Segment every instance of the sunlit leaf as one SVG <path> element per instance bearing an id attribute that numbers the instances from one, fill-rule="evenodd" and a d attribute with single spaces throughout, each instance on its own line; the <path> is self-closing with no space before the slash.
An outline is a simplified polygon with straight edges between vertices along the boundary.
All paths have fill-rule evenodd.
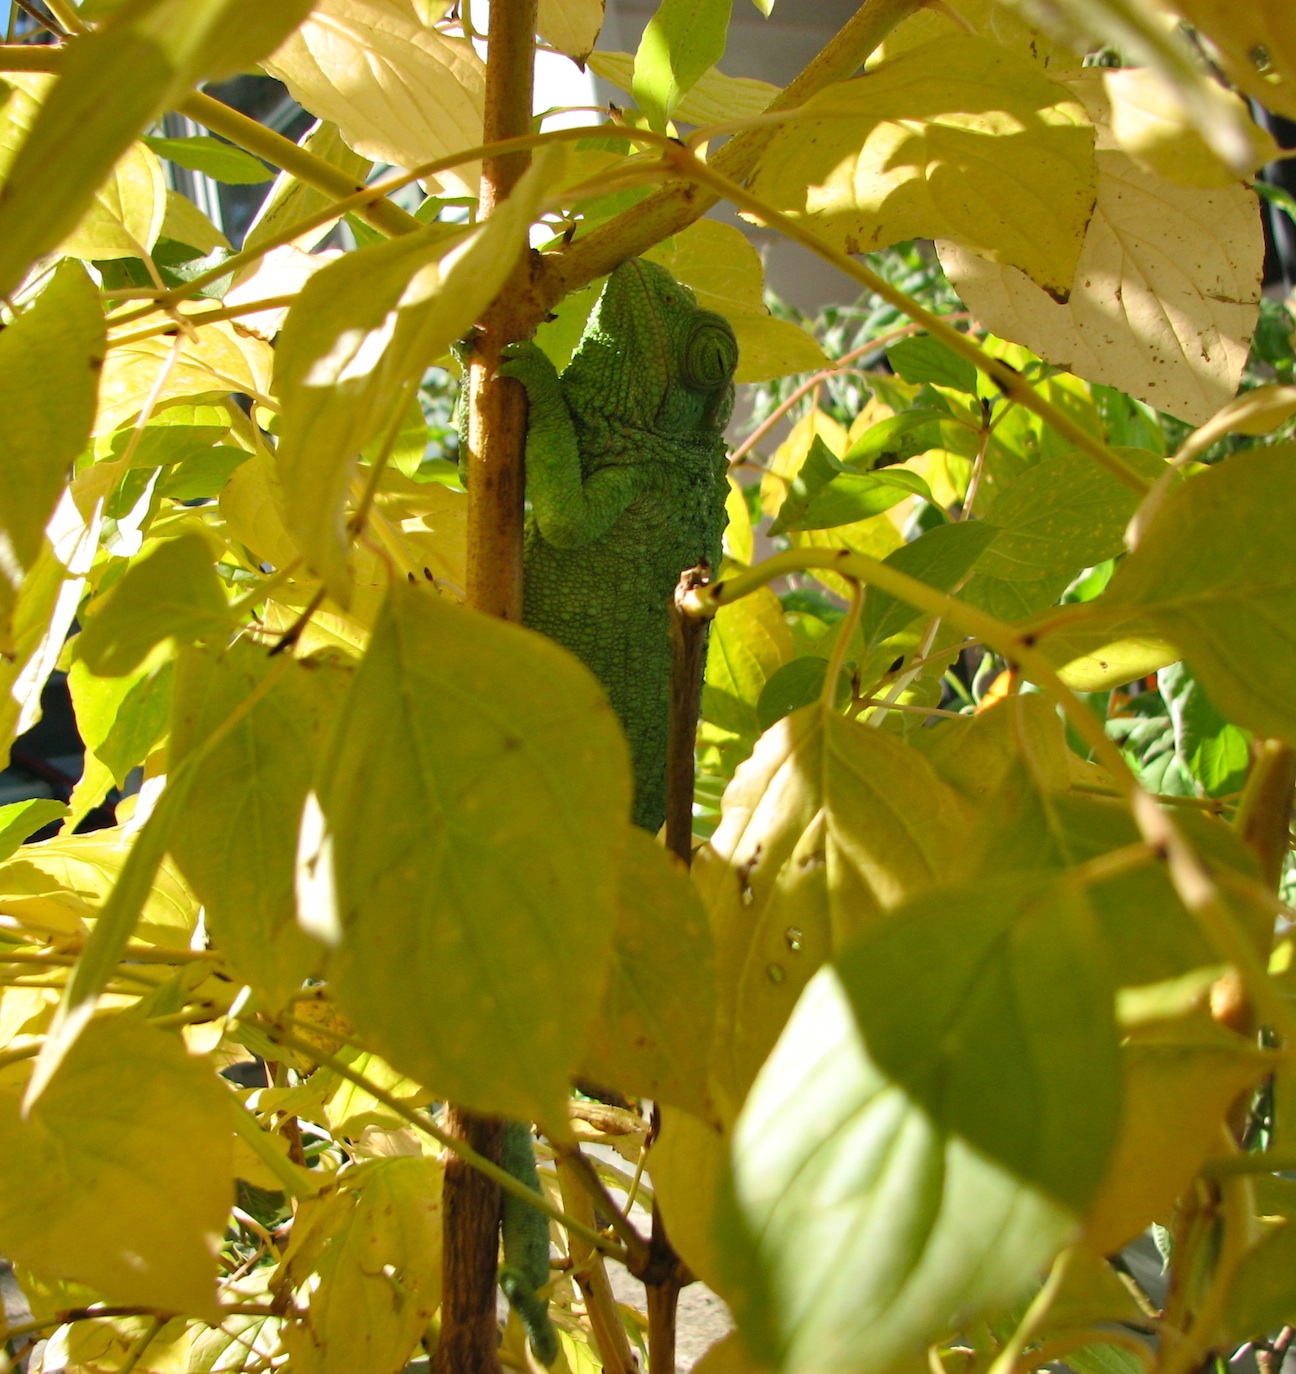
<path id="1" fill-rule="evenodd" d="M 672 118 L 678 121 L 701 126 L 750 118 L 763 113 L 779 90 L 777 86 L 752 78 L 727 76 L 713 67 L 703 73 L 675 107 Z M 629 53 L 597 51 L 590 54 L 588 66 L 599 75 L 628 94 L 632 91 L 635 58 Z"/>
<path id="2" fill-rule="evenodd" d="M 407 6 L 388 0 L 319 0 L 308 19 L 262 65 L 267 72 L 283 81 L 295 98 L 313 114 L 337 126 L 349 145 L 365 158 L 409 168 L 481 144 L 485 65 L 467 39 L 447 35 L 418 21 Z M 439 174 L 439 180 L 460 194 L 477 195 L 480 164 L 467 161 Z"/>
<path id="3" fill-rule="evenodd" d="M 961 35 L 936 39 L 854 79 L 829 86 L 801 106 L 797 120 L 774 135 L 752 189 L 782 211 L 804 219 L 846 252 L 867 252 L 918 236 L 951 239 L 997 263 L 1011 264 L 1061 299 L 1069 292 L 1096 191 L 1092 132 L 1081 104 L 1031 63 L 984 39 Z"/>
<path id="4" fill-rule="evenodd" d="M 347 1017 L 388 1061 L 455 1101 L 532 1120 L 561 1123 L 568 1075 L 604 984 L 615 908 L 615 865 L 629 807 L 628 767 L 619 728 L 601 691 L 575 660 L 539 636 L 459 608 L 423 588 L 397 583 L 338 719 L 319 785 L 324 830 L 315 867 L 317 880 L 331 887 L 346 933 L 331 962 L 333 987 Z"/>
<path id="5" fill-rule="evenodd" d="M 15 802 L 0 807 L 0 863 L 8 859 L 27 839 L 52 821 L 61 817 L 67 813 L 67 806 L 55 800 L 38 798 Z"/>
<path id="6" fill-rule="evenodd" d="M 767 680 L 793 656 L 792 636 L 777 597 L 765 588 L 722 608 L 713 621 L 709 637 L 702 711 L 708 721 L 734 733 L 755 737 L 760 731 L 755 708 Z"/>
<path id="7" fill-rule="evenodd" d="M 141 142 L 129 147 L 113 168 L 107 180 L 99 187 L 87 211 L 71 234 L 58 247 L 66 255 L 88 259 L 112 259 L 124 257 L 141 257 L 152 250 L 161 231 L 167 209 L 167 189 L 165 177 L 157 156 Z"/>
<path id="8" fill-rule="evenodd" d="M 0 1197 L 0 1243 L 6 1255 L 52 1277 L 72 1277 L 119 1301 L 219 1320 L 216 1298 L 217 1248 L 233 1198 L 232 1137 L 224 1094 L 207 1068 L 187 1054 L 178 1038 L 119 1016 L 93 1023 L 75 1044 L 25 1121 L 19 1114 L 19 1096 L 8 1090 L 0 1096 L 0 1130 L 8 1166 Z"/>
<path id="9" fill-rule="evenodd" d="M 583 64 L 593 48 L 603 22 L 604 12 L 604 0 L 540 0 L 537 19 L 538 32 L 545 41 L 577 62 Z"/>
<path id="10" fill-rule="evenodd" d="M 155 646 L 169 638 L 181 644 L 212 636 L 223 637 L 232 627 L 230 612 L 205 541 L 199 535 L 189 534 L 157 544 L 151 552 L 131 564 L 122 578 L 87 611 L 84 627 L 76 642 L 78 657 L 99 677 L 119 677 L 132 672 Z"/>
<path id="11" fill-rule="evenodd" d="M 34 305 L 0 333 L 0 412 L 4 417 L 4 461 L 0 466 L 0 651 L 14 652 L 10 622 L 21 581 L 40 553 L 71 464 L 86 443 L 94 416 L 98 376 L 104 354 L 105 324 L 95 288 L 79 264 L 62 265 Z"/>
<path id="12" fill-rule="evenodd" d="M 942 266 L 965 302 L 989 328 L 1090 381 L 1111 385 L 1194 424 L 1208 420 L 1236 391 L 1257 316 L 1263 255 L 1263 235 L 1254 193 L 1242 185 L 1206 190 L 1178 186 L 1140 169 L 1099 124 L 1097 202 L 1065 304 L 1058 304 L 1013 266 L 989 261 L 971 244 L 938 243 Z M 1100 74 L 1086 72 L 1069 83 L 1087 101 L 1096 123 L 1102 114 Z"/>
<path id="13" fill-rule="evenodd" d="M 338 1191 L 304 1205 L 293 1224 L 292 1241 L 274 1282 L 283 1293 L 304 1286 L 310 1298 L 302 1319 L 286 1325 L 283 1339 L 294 1369 L 306 1374 L 348 1374 L 361 1370 L 398 1370 L 406 1365 L 441 1299 L 441 1165 L 434 1159 L 394 1158 L 371 1161 L 345 1171 Z"/>
<path id="14" fill-rule="evenodd" d="M 675 112 L 682 98 L 724 53 L 733 0 L 662 0 L 644 30 L 635 59 L 632 87 L 636 101 L 658 128 Z"/>
<path id="15" fill-rule="evenodd" d="M 0 294 L 10 294 L 33 260 L 52 249 L 75 228 L 101 184 L 133 140 L 190 87 L 206 78 L 232 75 L 259 59 L 299 23 L 311 7 L 310 0 L 293 0 L 267 7 L 258 0 L 142 0 L 117 11 L 106 23 L 66 44 L 58 79 L 16 157 L 0 195 Z M 51 179 L 48 169 L 57 164 L 62 175 Z"/>
<path id="16" fill-rule="evenodd" d="M 293 664 L 265 696 L 200 764 L 191 801 L 177 819 L 170 844 L 173 857 L 205 907 L 207 927 L 215 943 L 241 977 L 277 1008 L 322 961 L 323 950 L 296 924 L 294 887 L 298 818 L 312 779 L 332 708 L 345 683 L 337 669 L 321 664 Z M 195 650 L 182 656 L 176 682 L 170 758 L 176 765 L 263 680 L 273 664 L 266 651 L 242 642 L 223 652 Z"/>
<path id="17" fill-rule="evenodd" d="M 276 353 L 276 385 L 285 407 L 277 461 L 289 526 L 313 569 L 324 578 L 332 597 L 345 607 L 349 600 L 348 540 L 343 505 L 361 447 L 383 428 L 404 388 L 466 331 L 504 283 L 526 241 L 527 229 L 553 162 L 542 155 L 512 193 L 481 226 L 464 234 L 438 226 L 346 255 L 310 278 L 290 313 Z"/>

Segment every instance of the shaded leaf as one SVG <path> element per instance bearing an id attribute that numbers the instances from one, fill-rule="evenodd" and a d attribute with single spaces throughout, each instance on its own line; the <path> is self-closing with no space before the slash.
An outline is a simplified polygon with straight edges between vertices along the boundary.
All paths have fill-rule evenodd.
<path id="1" fill-rule="evenodd" d="M 1104 1173 L 1116 1130 L 1120 1099 L 1111 995 L 1082 900 L 1046 885 L 1006 881 L 924 896 L 862 933 L 808 988 L 751 1092 L 735 1130 L 720 1238 L 721 1260 L 740 1327 L 752 1351 L 788 1371 L 896 1370 L 976 1313 L 1018 1297 L 1056 1250 L 1072 1236 Z M 896 997 L 896 988 L 922 986 L 923 997 Z"/>
<path id="2" fill-rule="evenodd" d="M 616 898 L 614 863 L 624 837 L 629 805 L 629 769 L 620 729 L 596 681 L 572 657 L 537 635 L 462 609 L 419 587 L 396 584 L 338 718 L 319 784 L 324 829 L 313 870 L 323 903 L 333 902 L 346 931 L 331 965 L 337 1002 L 360 1032 L 391 1064 L 458 1102 L 556 1126 L 563 1121 L 567 1078 L 605 980 Z M 327 925 L 327 906 L 316 909 L 309 899 L 305 914 Z"/>
<path id="3" fill-rule="evenodd" d="M 713 620 L 708 639 L 705 683 L 703 691 L 703 712 L 707 720 L 725 730 L 753 738 L 760 733 L 756 707 L 767 681 L 793 654 L 792 636 L 777 597 L 766 587 L 723 608 Z"/>
<path id="4" fill-rule="evenodd" d="M 233 145 L 208 135 L 196 135 L 178 138 L 146 136 L 143 141 L 159 156 L 187 169 L 200 172 L 224 184 L 257 184 L 273 179 L 276 174 L 256 158 Z"/>
<path id="5" fill-rule="evenodd" d="M 620 897 L 612 945 L 611 973 L 600 1010 L 588 1029 L 581 1071 L 589 1079 L 659 1103 L 670 1103 L 703 1118 L 712 1115 L 707 1093 L 707 1062 L 714 1010 L 714 952 L 704 910 L 686 872 L 650 837 L 636 828 L 630 833 L 622 871 Z"/>
<path id="6" fill-rule="evenodd" d="M 0 1199 L 0 1242 L 5 1254 L 53 1278 L 71 1277 L 118 1301 L 219 1320 L 216 1298 L 217 1251 L 233 1196 L 232 1136 L 224 1093 L 207 1068 L 187 1054 L 178 1038 L 135 1021 L 119 1017 L 94 1022 L 74 1045 L 25 1121 L 20 1117 L 18 1094 L 0 1093 L 0 1132 L 8 1165 Z"/>

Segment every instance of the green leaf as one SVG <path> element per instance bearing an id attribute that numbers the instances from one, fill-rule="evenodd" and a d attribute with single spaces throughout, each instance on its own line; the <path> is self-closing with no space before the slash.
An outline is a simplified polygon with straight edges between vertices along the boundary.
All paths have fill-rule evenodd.
<path id="1" fill-rule="evenodd" d="M 1072 452 L 1040 462 L 1010 481 L 983 514 L 999 532 L 992 545 L 978 561 L 976 574 L 966 588 L 964 599 L 1002 619 L 1015 620 L 1053 604 L 1077 573 L 1123 551 L 1124 532 L 1138 505 L 1139 496 L 1080 452 Z M 1167 470 L 1163 461 L 1146 456 L 1137 465 L 1154 478 Z"/>
<path id="2" fill-rule="evenodd" d="M 0 651 L 12 653 L 14 646 L 10 622 L 21 580 L 37 559 L 71 464 L 83 450 L 94 420 L 99 370 L 105 356 L 105 323 L 96 288 L 80 264 L 62 263 L 34 305 L 0 333 L 0 412 L 4 417 L 4 461 L 0 466 Z"/>
<path id="3" fill-rule="evenodd" d="M 721 609 L 711 625 L 707 650 L 706 677 L 703 692 L 703 714 L 707 720 L 725 730 L 754 739 L 760 733 L 756 705 L 769 678 L 793 655 L 792 635 L 777 597 L 768 588 L 764 588 Z"/>
<path id="4" fill-rule="evenodd" d="M 394 585 L 338 719 L 319 783 L 320 838 L 312 850 L 303 836 L 303 921 L 327 933 L 339 915 L 344 929 L 330 969 L 338 1003 L 363 1036 L 387 1061 L 455 1102 L 561 1128 L 569 1076 L 604 983 L 616 905 L 616 860 L 625 838 L 630 788 L 626 746 L 602 690 L 578 662 L 542 637 L 450 604 L 423 586 Z"/>
<path id="5" fill-rule="evenodd" d="M 951 388 L 975 397 L 977 393 L 977 370 L 970 361 L 955 353 L 938 339 L 926 335 L 903 340 L 887 349 L 886 356 L 894 371 L 906 381 L 917 384 L 928 383 Z"/>
<path id="6" fill-rule="evenodd" d="M 201 451 L 181 461 L 172 472 L 162 477 L 157 486 L 158 495 L 181 502 L 188 502 L 217 497 L 233 472 L 252 456 L 246 449 L 218 445 Z"/>
<path id="7" fill-rule="evenodd" d="M 874 424 L 856 438 L 842 458 L 843 464 L 861 470 L 875 468 L 883 458 L 896 462 L 901 462 L 939 446 L 941 420 L 948 418 L 947 412 L 916 405 Z"/>
<path id="8" fill-rule="evenodd" d="M 138 0 L 116 12 L 105 24 L 65 44 L 58 79 L 16 157 L 0 195 L 0 295 L 10 296 L 35 259 L 56 247 L 77 225 L 101 185 L 132 141 L 192 87 L 207 78 L 234 74 L 271 52 L 308 14 L 312 0 L 291 0 L 269 7 L 256 0 Z M 49 167 L 58 166 L 60 175 L 51 179 Z"/>
<path id="9" fill-rule="evenodd" d="M 302 1319 L 285 1324 L 282 1338 L 293 1369 L 300 1374 L 352 1374 L 356 1371 L 400 1370 L 407 1364 L 441 1300 L 441 1164 L 433 1158 L 380 1158 L 345 1170 L 336 1191 L 302 1205 L 294 1222 L 291 1242 L 274 1279 L 275 1289 L 284 1296 L 300 1291 Z"/>
<path id="10" fill-rule="evenodd" d="M 1158 689 L 1169 710 L 1173 724 L 1176 755 L 1183 766 L 1208 795 L 1220 796 L 1240 791 L 1250 765 L 1250 738 L 1247 732 L 1229 723 L 1214 706 L 1183 663 L 1178 663 L 1159 670 Z"/>
<path id="11" fill-rule="evenodd" d="M 1070 290 L 1097 188 L 1093 130 L 1080 102 L 1029 59 L 987 39 L 959 33 L 935 39 L 871 68 L 865 75 L 826 86 L 797 109 L 795 120 L 775 131 L 751 188 L 758 197 L 809 226 L 845 252 L 866 253 L 919 236 L 953 240 L 991 261 L 1016 266 L 1061 300 Z"/>
<path id="12" fill-rule="evenodd" d="M 777 722 L 800 708 L 811 705 L 819 699 L 828 667 L 828 659 L 815 655 L 804 655 L 785 664 L 768 678 L 755 708 L 762 732 L 769 729 Z M 839 708 L 850 694 L 850 683 L 844 670 L 839 680 L 835 704 Z"/>
<path id="13" fill-rule="evenodd" d="M 172 829 L 170 852 L 205 908 L 208 930 L 235 971 L 277 1009 L 323 961 L 322 947 L 297 925 L 294 889 L 298 823 L 335 705 L 346 680 L 342 671 L 324 664 L 291 662 L 271 689 L 196 767 L 194 794 Z M 177 669 L 170 754 L 173 764 L 181 762 L 266 678 L 274 663 L 265 650 L 241 641 L 222 652 L 194 649 L 183 654 Z"/>
<path id="14" fill-rule="evenodd" d="M 324 579 L 333 598 L 346 607 L 352 590 L 344 507 L 360 449 L 386 426 L 404 388 L 465 333 L 502 286 L 526 242 L 530 219 L 554 171 L 554 157 L 541 155 L 507 200 L 479 227 L 465 232 L 439 225 L 345 255 L 310 277 L 286 319 L 275 357 L 276 386 L 284 405 L 277 461 L 291 531 L 312 569 Z"/>
<path id="15" fill-rule="evenodd" d="M 1118 569 L 1105 594 L 1089 605 L 1100 609 L 1133 610 L 1181 650 L 1197 680 L 1228 719 L 1258 734 L 1296 744 L 1296 677 L 1290 671 L 1296 649 L 1296 564 L 1291 555 L 1291 530 L 1296 511 L 1296 444 L 1246 450 L 1167 491 L 1143 530 L 1137 547 Z"/>
<path id="16" fill-rule="evenodd" d="M 645 832 L 632 828 L 626 852 L 612 950 L 612 971 L 599 1013 L 589 1027 L 582 1064 L 583 1076 L 627 1093 L 678 1106 L 704 1119 L 713 1115 L 706 1088 L 714 1006 L 714 949 L 704 910 L 685 870 Z"/>
<path id="17" fill-rule="evenodd" d="M 717 949 L 717 1040 L 712 1064 L 721 1115 L 730 1121 L 808 980 L 849 936 L 913 894 L 958 876 L 966 855 L 947 838 L 967 826 L 967 811 L 961 800 L 911 748 L 889 734 L 812 706 L 780 721 L 760 739 L 753 754 L 726 791 L 720 825 L 695 860 L 694 876 L 709 914 Z"/>
<path id="18" fill-rule="evenodd" d="M 900 1370 L 975 1314 L 1016 1298 L 1072 1235 L 1102 1179 L 1116 1134 L 1121 1092 L 1111 991 L 1081 894 L 1047 884 L 1008 880 L 931 893 L 865 930 L 808 988 L 753 1088 L 733 1134 L 730 1193 L 721 1207 L 720 1258 L 740 1329 L 755 1354 L 792 1374 Z M 896 996 L 898 988 L 921 988 L 921 996 Z"/>
<path id="19" fill-rule="evenodd" d="M 1243 1257 L 1231 1277 L 1223 1323 L 1231 1344 L 1259 1338 L 1288 1324 L 1296 1314 L 1296 1227 L 1289 1218 L 1270 1228 Z"/>
<path id="20" fill-rule="evenodd" d="M 208 135 L 196 135 L 180 138 L 145 136 L 143 140 L 157 155 L 187 169 L 199 172 L 225 184 L 256 184 L 272 180 L 276 174 L 252 155 L 233 145 Z"/>
<path id="21" fill-rule="evenodd" d="M 131 562 L 123 578 L 89 608 L 81 635 L 76 639 L 76 654 L 92 672 L 101 677 L 118 677 L 131 673 L 154 647 L 168 638 L 182 644 L 209 636 L 224 637 L 233 626 L 230 612 L 205 539 L 196 534 L 187 533 L 158 544 L 152 551 Z"/>
<path id="22" fill-rule="evenodd" d="M 27 839 L 52 821 L 68 814 L 68 808 L 63 803 L 49 799 L 31 799 L 0 806 L 0 863 L 16 852 Z"/>
<path id="23" fill-rule="evenodd" d="M 893 467 L 871 472 L 853 471 L 834 455 L 817 433 L 810 451 L 791 483 L 787 495 L 770 530 L 771 536 L 792 531 L 826 529 L 854 523 L 884 512 L 912 495 L 935 502 L 923 477 L 904 468 Z"/>
<path id="24" fill-rule="evenodd" d="M 8 1087 L 0 1096 L 0 1139 L 4 1140 L 6 1172 L 0 1191 L 0 1245 L 6 1255 L 50 1278 L 71 1278 L 93 1287 L 111 1300 L 220 1321 L 216 1295 L 217 1251 L 233 1198 L 233 1139 L 225 1091 L 202 1062 L 189 1055 L 178 1037 L 121 1016 L 94 1021 L 71 1051 L 25 1120 L 20 1114 L 18 1093 Z"/>
<path id="25" fill-rule="evenodd" d="M 656 12 L 645 27 L 634 63 L 632 93 L 640 108 L 648 114 L 653 125 L 660 130 L 698 79 L 719 61 L 725 50 L 732 0 L 661 0 Z"/>
<path id="26" fill-rule="evenodd" d="M 151 750 L 166 735 L 170 705 L 171 666 L 169 661 L 160 664 L 147 661 L 136 671 L 114 678 L 95 677 L 81 659 L 76 659 L 70 667 L 68 680 L 79 732 L 88 750 L 110 770 L 112 781 L 123 787 L 128 773 L 143 762 Z"/>
<path id="27" fill-rule="evenodd" d="M 998 535 L 998 529 L 984 521 L 962 521 L 942 524 L 926 531 L 917 539 L 892 552 L 883 561 L 888 565 L 944 592 L 950 592 L 964 579 Z M 872 647 L 905 629 L 924 614 L 910 605 L 870 587 L 866 594 L 860 625 L 865 644 Z"/>

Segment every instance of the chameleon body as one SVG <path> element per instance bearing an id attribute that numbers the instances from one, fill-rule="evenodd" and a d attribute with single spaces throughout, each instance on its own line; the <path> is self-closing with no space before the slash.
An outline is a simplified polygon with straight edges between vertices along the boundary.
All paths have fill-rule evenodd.
<path id="1" fill-rule="evenodd" d="M 670 603 L 681 572 L 700 563 L 719 568 L 727 486 L 723 431 L 732 410 L 737 345 L 727 320 L 697 306 L 693 293 L 657 264 L 634 258 L 613 271 L 562 378 L 535 344 L 512 345 L 501 371 L 523 383 L 529 396 L 525 475 L 531 510 L 525 531 L 523 622 L 569 649 L 599 678 L 624 727 L 632 750 L 635 784 L 634 822 L 655 834 L 664 820 L 666 748 L 671 674 Z"/>
<path id="2" fill-rule="evenodd" d="M 524 622 L 570 650 L 599 678 L 624 727 L 632 752 L 635 785 L 634 822 L 655 834 L 665 818 L 671 664 L 670 603 L 682 571 L 700 564 L 719 567 L 727 488 L 723 431 L 732 410 L 737 344 L 724 318 L 699 308 L 691 291 L 656 264 L 633 258 L 612 272 L 570 362 L 561 375 L 534 343 L 510 346 L 500 372 L 521 382 L 527 390 L 526 482 L 530 506 L 524 550 Z M 557 1354 L 557 1339 L 538 1291 L 548 1277 L 548 1224 L 544 1215 L 507 1193 L 502 1202 L 504 1261 L 499 1280 L 528 1332 L 533 1351 L 547 1365 Z M 538 1191 L 530 1133 L 522 1123 L 507 1123 L 502 1164 L 521 1181 Z"/>

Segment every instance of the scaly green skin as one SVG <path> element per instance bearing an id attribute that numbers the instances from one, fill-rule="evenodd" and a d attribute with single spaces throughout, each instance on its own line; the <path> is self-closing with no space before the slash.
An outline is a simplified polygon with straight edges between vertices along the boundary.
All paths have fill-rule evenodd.
<path id="1" fill-rule="evenodd" d="M 698 308 L 693 294 L 659 265 L 634 258 L 613 271 L 562 379 L 533 344 L 512 345 L 501 372 L 524 383 L 529 403 L 525 475 L 532 509 L 525 535 L 524 622 L 568 648 L 599 677 L 624 727 L 632 749 L 635 779 L 634 822 L 655 834 L 665 818 L 665 768 L 671 664 L 669 606 L 681 572 L 700 563 L 719 568 L 727 486 L 723 430 L 731 412 L 737 345 L 725 319 Z"/>
<path id="2" fill-rule="evenodd" d="M 508 347 L 501 372 L 522 382 L 528 393 L 526 475 L 531 511 L 525 534 L 524 622 L 572 651 L 602 682 L 631 744 L 635 779 L 634 822 L 655 834 L 664 821 L 671 665 L 669 605 L 682 571 L 702 563 L 719 568 L 727 486 L 723 430 L 731 412 L 737 345 L 725 319 L 698 308 L 693 294 L 658 265 L 634 259 L 613 271 L 571 361 L 560 378 L 549 359 L 532 343 Z M 504 1263 L 499 1282 L 525 1324 L 535 1355 L 548 1365 L 557 1355 L 557 1339 L 537 1291 L 547 1281 L 548 1223 L 544 1215 L 507 1193 L 503 1200 Z M 502 1165 L 538 1192 L 530 1132 L 524 1124 L 507 1123 Z"/>

